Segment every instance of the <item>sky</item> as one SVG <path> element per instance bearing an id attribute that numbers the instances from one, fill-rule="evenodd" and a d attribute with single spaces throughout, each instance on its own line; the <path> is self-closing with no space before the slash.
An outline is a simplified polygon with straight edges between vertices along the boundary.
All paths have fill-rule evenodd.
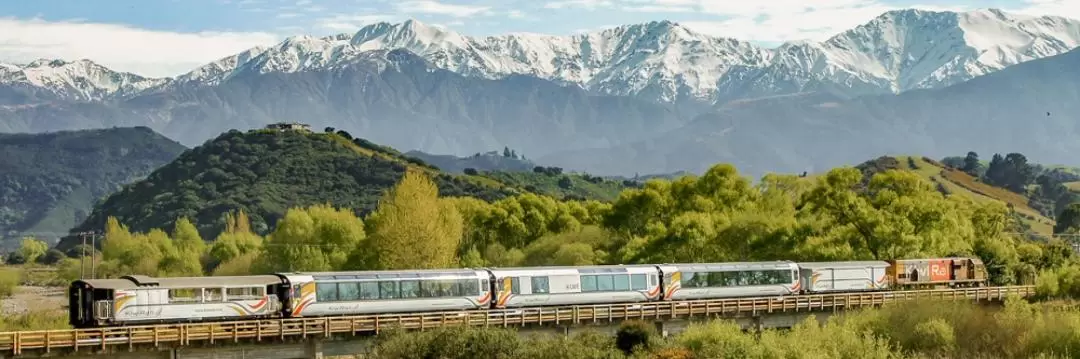
<path id="1" fill-rule="evenodd" d="M 570 35 L 620 25 L 660 20 L 674 21 L 701 32 L 773 46 L 790 40 L 821 40 L 868 21 L 886 11 L 905 8 L 962 11 L 993 7 L 1013 12 L 1037 15 L 1056 15 L 1080 19 L 1080 0 L 642 0 L 38 0 L 30 1 L 0 1 L 0 63 L 26 63 L 40 58 L 73 60 L 86 58 L 116 70 L 154 77 L 175 76 L 212 61 L 258 45 L 270 46 L 294 34 L 319 36 L 355 32 L 362 26 L 380 21 L 397 22 L 412 19 L 472 36 L 483 36 L 519 32 Z"/>

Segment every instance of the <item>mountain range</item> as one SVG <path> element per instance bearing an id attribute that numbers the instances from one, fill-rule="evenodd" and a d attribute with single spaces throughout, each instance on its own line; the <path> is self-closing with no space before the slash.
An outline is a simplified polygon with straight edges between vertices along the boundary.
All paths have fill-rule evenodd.
<path id="1" fill-rule="evenodd" d="M 0 65 L 0 132 L 35 132 L 115 126 L 148 126 L 186 145 L 195 145 L 231 128 L 245 129 L 279 121 L 302 121 L 317 127 L 332 126 L 404 150 L 463 155 L 506 146 L 517 148 L 536 161 L 604 175 L 699 170 L 714 162 L 736 162 L 753 173 L 812 169 L 857 161 L 874 152 L 943 154 L 995 145 L 977 136 L 988 128 L 1022 130 L 1021 137 L 1055 143 L 1007 143 L 1009 149 L 1027 146 L 1040 161 L 1060 161 L 1071 113 L 1062 112 L 1050 122 L 1019 127 L 998 122 L 1020 120 L 1016 105 L 1001 112 L 988 112 L 989 106 L 1025 102 L 1024 114 L 1037 107 L 1065 109 L 1074 93 L 1050 93 L 1041 100 L 1008 94 L 1018 88 L 972 88 L 964 83 L 1033 60 L 1063 54 L 1080 45 L 1080 21 L 1054 16 L 1032 17 L 988 9 L 962 13 L 904 10 L 890 12 L 820 43 L 794 42 L 769 49 L 735 39 L 708 36 L 668 20 L 630 25 L 574 36 L 523 34 L 471 37 L 411 20 L 399 24 L 377 23 L 353 33 L 324 37 L 296 36 L 270 47 L 255 48 L 215 61 L 176 78 L 154 79 L 112 71 L 88 61 L 39 60 L 27 65 Z M 1045 77 L 1003 81 L 1034 95 L 1045 80 L 1068 87 L 1067 79 L 1036 72 Z M 966 90 L 987 92 L 981 99 L 963 95 Z M 964 133 L 955 129 L 973 127 L 983 130 Z M 1069 61 L 1069 55 L 1051 61 Z"/>

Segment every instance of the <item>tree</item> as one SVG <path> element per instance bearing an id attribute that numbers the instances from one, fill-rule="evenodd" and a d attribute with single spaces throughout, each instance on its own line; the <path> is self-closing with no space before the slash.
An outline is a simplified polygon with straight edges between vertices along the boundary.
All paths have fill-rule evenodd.
<path id="1" fill-rule="evenodd" d="M 438 198 L 438 190 L 434 183 L 424 174 L 410 169 L 396 186 L 388 191 L 380 200 L 378 208 L 367 220 L 371 230 L 368 247 L 363 248 L 366 268 L 378 269 L 425 268 L 445 268 L 455 266 L 456 256 L 463 234 L 463 218 L 453 202 Z"/>
<path id="2" fill-rule="evenodd" d="M 291 208 L 267 241 L 264 260 L 265 268 L 270 270 L 327 271 L 346 268 L 351 253 L 357 251 L 365 237 L 364 223 L 349 210 L 337 209 L 327 205 L 317 205 L 306 208 Z"/>
<path id="3" fill-rule="evenodd" d="M 264 239 L 260 236 L 252 232 L 250 222 L 244 211 L 240 210 L 234 215 L 231 213 L 226 213 L 225 218 L 226 225 L 224 230 L 216 239 L 213 245 L 210 249 L 209 254 L 213 262 L 208 266 L 212 269 L 219 265 L 243 256 L 247 254 L 256 252 L 262 248 Z"/>
<path id="4" fill-rule="evenodd" d="M 335 132 L 335 128 L 333 127 L 328 127 L 330 126 L 324 128 L 324 130 L 325 133 L 333 133 Z"/>
<path id="5" fill-rule="evenodd" d="M 503 156 L 506 157 L 511 157 L 511 153 L 510 149 L 506 146 L 504 146 Z"/>
<path id="6" fill-rule="evenodd" d="M 37 240 L 31 237 L 25 237 L 22 241 L 18 252 L 22 257 L 23 261 L 26 263 L 34 263 L 48 251 L 48 246 L 45 242 Z"/>
<path id="7" fill-rule="evenodd" d="M 980 165 L 978 154 L 974 151 L 970 151 L 964 158 L 963 162 L 963 166 L 962 170 L 967 173 L 973 176 L 978 176 L 978 173 Z"/>
<path id="8" fill-rule="evenodd" d="M 1067 206 L 1057 218 L 1053 231 L 1054 234 L 1058 234 L 1065 233 L 1067 230 L 1075 228 L 1080 228 L 1080 203 L 1074 203 Z"/>

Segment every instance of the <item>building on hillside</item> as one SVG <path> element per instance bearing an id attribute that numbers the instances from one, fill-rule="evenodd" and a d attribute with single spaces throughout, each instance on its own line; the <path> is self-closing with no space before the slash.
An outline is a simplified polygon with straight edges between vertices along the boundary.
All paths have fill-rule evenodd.
<path id="1" fill-rule="evenodd" d="M 287 123 L 281 122 L 283 123 L 275 123 L 267 125 L 266 129 L 278 130 L 281 131 L 306 131 L 311 132 L 310 125 L 296 122 Z"/>

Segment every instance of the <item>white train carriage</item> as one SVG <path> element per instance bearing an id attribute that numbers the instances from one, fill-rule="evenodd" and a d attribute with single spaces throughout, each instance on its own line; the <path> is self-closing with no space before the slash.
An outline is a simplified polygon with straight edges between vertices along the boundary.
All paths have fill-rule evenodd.
<path id="1" fill-rule="evenodd" d="M 661 289 L 659 281 L 660 271 L 653 265 L 632 265 L 614 266 L 488 268 L 495 280 L 495 299 L 494 308 L 511 308 L 520 307 L 627 302 L 642 302 L 659 300 Z"/>
<path id="2" fill-rule="evenodd" d="M 881 261 L 848 261 L 844 262 L 816 262 L 796 263 L 800 269 L 800 276 L 803 293 L 845 292 L 850 291 L 870 291 L 887 289 L 889 285 L 886 271 L 889 266 L 889 262 Z"/>
<path id="3" fill-rule="evenodd" d="M 255 276 L 154 278 L 140 275 L 134 275 L 113 279 L 87 279 L 73 282 L 70 292 L 70 323 L 77 328 L 146 323 L 185 322 L 263 318 L 280 316 L 281 302 L 276 291 L 283 282 L 281 277 L 270 275 Z"/>
<path id="4" fill-rule="evenodd" d="M 699 264 L 667 264 L 658 266 L 663 274 L 665 292 L 664 300 L 683 300 L 759 296 L 778 296 L 798 293 L 800 289 L 800 282 L 798 274 L 798 267 L 794 262 L 786 261 L 774 262 L 746 262 Z"/>
<path id="5" fill-rule="evenodd" d="M 291 293 L 287 310 L 290 317 L 308 317 L 384 313 L 398 313 L 430 311 L 480 309 L 488 307 L 492 297 L 489 272 L 480 270 L 458 269 L 438 270 L 330 272 L 314 273 L 296 273 L 282 274 L 290 283 Z"/>

